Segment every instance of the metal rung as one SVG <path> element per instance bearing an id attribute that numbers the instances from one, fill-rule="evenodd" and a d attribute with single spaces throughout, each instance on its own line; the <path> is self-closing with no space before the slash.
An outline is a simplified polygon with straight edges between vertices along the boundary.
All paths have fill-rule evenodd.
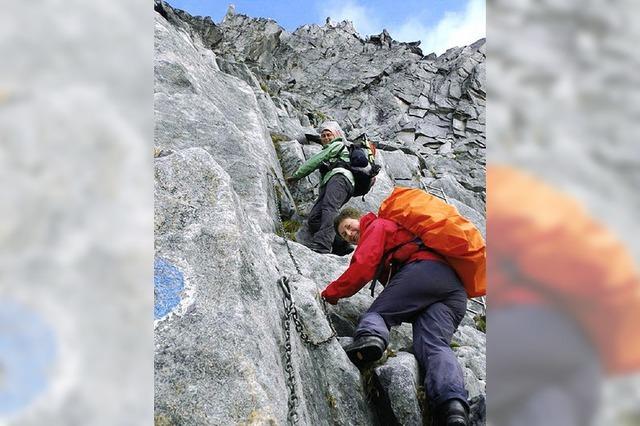
<path id="1" fill-rule="evenodd" d="M 447 203 L 449 204 L 448 198 L 446 194 L 442 188 L 433 187 L 433 186 L 420 182 L 421 185 L 426 192 L 432 195 L 441 199 Z"/>

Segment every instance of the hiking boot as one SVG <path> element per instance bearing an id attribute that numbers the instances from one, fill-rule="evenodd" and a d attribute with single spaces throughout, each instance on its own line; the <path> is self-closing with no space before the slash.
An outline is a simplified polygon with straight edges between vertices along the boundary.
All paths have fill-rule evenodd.
<path id="1" fill-rule="evenodd" d="M 378 361 L 383 355 L 386 346 L 381 338 L 374 336 L 364 336 L 357 339 L 352 343 L 344 348 L 350 360 L 359 368 L 370 362 Z"/>
<path id="2" fill-rule="evenodd" d="M 328 250 L 323 248 L 312 248 L 310 249 L 319 254 L 330 254 L 332 253 Z"/>
<path id="3" fill-rule="evenodd" d="M 355 248 L 351 245 L 346 245 L 336 248 L 333 249 L 332 254 L 340 256 L 344 256 L 349 254 L 353 252 Z"/>
<path id="4" fill-rule="evenodd" d="M 467 426 L 469 423 L 468 410 L 465 404 L 460 399 L 450 399 L 442 404 L 439 411 L 437 426 Z"/>
<path id="5" fill-rule="evenodd" d="M 317 253 L 322 254 L 330 254 L 331 252 L 332 251 L 326 248 L 325 248 L 313 243 L 307 245 L 308 248 Z"/>
<path id="6" fill-rule="evenodd" d="M 354 247 L 346 241 L 336 234 L 336 235 L 332 244 L 332 254 L 340 256 L 344 256 L 349 254 L 354 251 Z"/>

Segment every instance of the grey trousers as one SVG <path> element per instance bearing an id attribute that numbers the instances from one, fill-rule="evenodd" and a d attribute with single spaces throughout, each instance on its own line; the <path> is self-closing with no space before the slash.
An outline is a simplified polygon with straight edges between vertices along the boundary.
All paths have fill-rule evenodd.
<path id="1" fill-rule="evenodd" d="M 338 214 L 341 207 L 350 199 L 353 192 L 353 186 L 347 178 L 341 174 L 336 174 L 330 178 L 328 182 L 320 188 L 319 195 L 308 217 L 308 226 L 309 230 L 312 235 L 312 248 L 318 251 L 329 253 L 331 252 L 334 239 L 336 235 L 333 225 L 333 221 Z"/>
<path id="2" fill-rule="evenodd" d="M 362 315 L 355 333 L 355 338 L 368 335 L 380 337 L 387 345 L 389 338 L 389 328 L 405 322 L 412 323 L 414 352 L 418 362 L 425 372 L 425 390 L 432 406 L 436 407 L 447 400 L 455 398 L 467 403 L 468 394 L 464 386 L 463 372 L 450 346 L 452 336 L 466 312 L 467 297 L 463 286 L 456 274 L 448 265 L 437 261 L 417 261 L 403 266 L 376 299 L 366 313 Z"/>

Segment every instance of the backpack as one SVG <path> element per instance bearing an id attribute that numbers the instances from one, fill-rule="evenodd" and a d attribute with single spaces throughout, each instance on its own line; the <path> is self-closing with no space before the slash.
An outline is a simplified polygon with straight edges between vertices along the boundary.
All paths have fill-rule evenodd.
<path id="1" fill-rule="evenodd" d="M 456 208 L 439 198 L 420 189 L 401 187 L 396 187 L 390 196 L 383 201 L 378 213 L 378 217 L 391 220 L 419 237 L 425 246 L 443 256 L 447 262 L 455 271 L 462 282 L 469 298 L 484 296 L 486 292 L 486 257 L 485 242 L 479 230 L 468 220 L 459 214 Z"/>
<path id="2" fill-rule="evenodd" d="M 368 193 L 374 184 L 377 175 L 381 168 L 375 161 L 376 148 L 374 143 L 369 140 L 365 134 L 346 146 L 349 152 L 349 165 L 341 165 L 351 171 L 354 178 L 354 191 L 352 196 L 363 196 Z"/>
<path id="3" fill-rule="evenodd" d="M 343 147 L 336 156 L 339 160 L 332 160 L 323 162 L 319 167 L 320 174 L 323 176 L 333 169 L 338 167 L 346 169 L 352 173 L 354 180 L 354 189 L 352 197 L 363 196 L 367 194 L 375 182 L 375 179 L 381 168 L 375 161 L 376 148 L 374 143 L 369 140 L 365 133 L 357 138 L 352 142 L 345 142 Z M 340 159 L 342 152 L 347 148 L 349 155 L 349 162 Z"/>

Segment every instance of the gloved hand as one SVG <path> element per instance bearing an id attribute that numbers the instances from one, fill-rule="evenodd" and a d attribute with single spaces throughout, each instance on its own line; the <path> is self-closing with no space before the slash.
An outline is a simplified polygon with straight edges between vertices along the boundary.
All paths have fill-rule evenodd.
<path id="1" fill-rule="evenodd" d="M 290 177 L 285 177 L 285 180 L 287 184 L 291 184 L 294 183 L 299 180 L 299 179 L 292 176 L 288 176 Z"/>
<path id="2" fill-rule="evenodd" d="M 336 305 L 339 299 L 339 297 L 332 297 L 327 295 L 327 289 L 325 289 L 321 294 L 322 297 L 329 303 L 333 305 Z"/>

